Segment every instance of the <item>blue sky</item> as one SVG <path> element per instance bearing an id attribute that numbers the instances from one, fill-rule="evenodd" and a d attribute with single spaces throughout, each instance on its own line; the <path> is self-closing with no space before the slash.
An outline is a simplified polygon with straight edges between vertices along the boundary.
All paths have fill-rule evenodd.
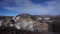
<path id="1" fill-rule="evenodd" d="M 9 16 L 15 16 L 22 13 L 28 13 L 34 15 L 60 15 L 60 0 L 0 0 L 0 15 Z"/>

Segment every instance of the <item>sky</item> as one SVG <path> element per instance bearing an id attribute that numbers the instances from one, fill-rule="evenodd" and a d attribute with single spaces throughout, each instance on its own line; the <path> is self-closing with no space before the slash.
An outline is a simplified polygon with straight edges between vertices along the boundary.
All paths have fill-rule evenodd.
<path id="1" fill-rule="evenodd" d="M 19 14 L 26 13 L 33 15 L 60 15 L 60 0 L 0 0 L 0 15 L 7 16 L 15 16 Z"/>

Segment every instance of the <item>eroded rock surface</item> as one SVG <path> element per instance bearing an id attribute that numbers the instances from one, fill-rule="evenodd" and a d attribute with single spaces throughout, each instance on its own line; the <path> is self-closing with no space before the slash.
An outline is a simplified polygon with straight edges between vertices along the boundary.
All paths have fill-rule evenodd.
<path id="1" fill-rule="evenodd" d="M 31 31 L 42 32 L 51 32 L 56 31 L 54 32 L 59 31 L 60 31 L 59 29 L 60 27 L 60 20 L 58 16 L 57 18 L 56 17 L 52 17 L 48 16 L 50 17 L 46 17 L 42 16 L 44 17 L 38 16 L 36 16 L 28 14 L 20 14 L 20 15 L 9 17 L 6 16 L 0 17 L 0 26 L 7 27 L 13 27 L 17 29 L 18 30 L 22 30 L 20 29 L 25 30 Z M 55 18 L 56 18 L 55 20 L 54 18 Z"/>

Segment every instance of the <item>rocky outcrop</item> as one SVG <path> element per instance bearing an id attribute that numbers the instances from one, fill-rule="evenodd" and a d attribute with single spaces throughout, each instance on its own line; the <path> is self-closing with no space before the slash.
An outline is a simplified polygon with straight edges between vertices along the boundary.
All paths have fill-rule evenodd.
<path id="1" fill-rule="evenodd" d="M 0 26 L 4 26 L 7 27 L 14 26 L 12 25 L 13 23 L 11 21 L 13 17 L 11 16 L 0 16 Z"/>
<path id="2" fill-rule="evenodd" d="M 43 22 L 39 20 L 35 17 L 30 16 L 32 15 L 26 14 L 20 14 L 22 15 L 18 15 L 13 18 L 13 20 L 16 22 L 14 24 L 17 29 L 21 29 L 33 31 L 44 32 L 48 32 L 48 23 L 44 22 Z"/>
<path id="3" fill-rule="evenodd" d="M 60 27 L 59 21 L 60 22 L 58 17 L 57 18 L 55 17 L 56 19 L 54 19 L 54 17 L 51 17 L 49 16 L 49 17 L 44 17 L 44 16 L 41 17 L 41 16 L 30 15 L 30 14 L 21 14 L 16 16 L 0 16 L 0 26 L 3 26 L 3 27 L 13 27 L 16 28 L 17 30 L 21 30 L 22 29 L 22 30 L 28 30 L 28 31 L 36 31 L 36 32 L 53 32 L 55 30 L 56 31 Z M 55 24 L 55 23 L 57 23 Z M 56 28 L 56 30 L 55 29 Z M 53 29 L 54 29 L 54 30 Z M 53 30 L 53 31 L 52 31 Z"/>

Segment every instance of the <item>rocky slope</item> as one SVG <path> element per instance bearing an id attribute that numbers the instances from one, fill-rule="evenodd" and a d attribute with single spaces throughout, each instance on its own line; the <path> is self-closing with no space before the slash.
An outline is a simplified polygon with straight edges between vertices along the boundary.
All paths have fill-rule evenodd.
<path id="1" fill-rule="evenodd" d="M 16 32 L 20 32 L 21 33 L 19 30 L 22 30 L 23 31 L 24 30 L 24 33 L 25 31 L 32 31 L 30 33 L 32 33 L 32 32 L 42 32 L 47 34 L 48 32 L 60 32 L 60 19 L 59 16 L 39 16 L 39 15 L 21 14 L 16 16 L 0 16 L 0 28 L 2 28 L 0 29 L 0 34 L 2 32 L 1 29 L 3 30 L 8 30 L 10 32 L 10 31 L 16 31 Z M 13 30 L 10 29 L 11 27 Z M 5 29 L 4 29 L 5 28 Z M 9 29 L 10 29 L 10 30 Z M 16 30 L 17 30 L 17 31 Z M 34 33 L 35 34 L 35 33 Z M 52 33 L 51 34 L 52 34 Z"/>

